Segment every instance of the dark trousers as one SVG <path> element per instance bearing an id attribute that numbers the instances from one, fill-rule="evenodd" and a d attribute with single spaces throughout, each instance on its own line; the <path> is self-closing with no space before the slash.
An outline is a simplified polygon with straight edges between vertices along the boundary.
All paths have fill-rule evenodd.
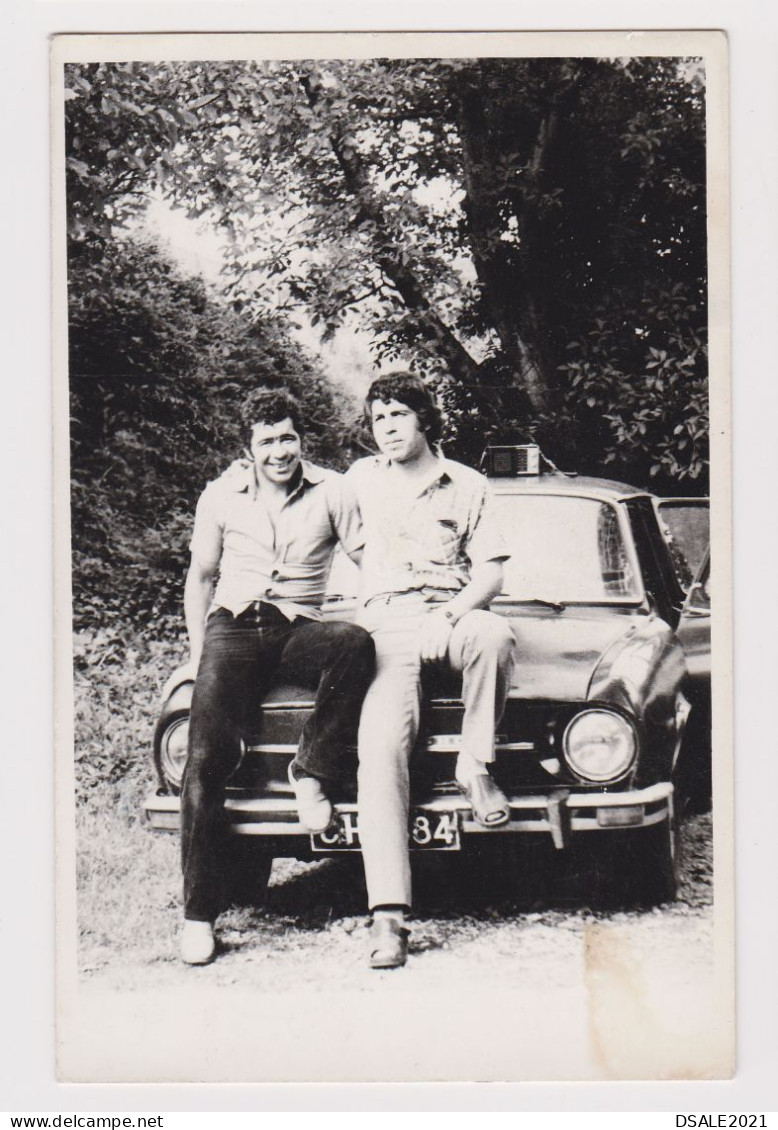
<path id="1" fill-rule="evenodd" d="M 262 696 L 277 677 L 316 688 L 314 711 L 305 723 L 295 761 L 298 768 L 326 783 L 338 781 L 345 773 L 344 746 L 355 745 L 361 704 L 375 671 L 375 652 L 371 635 L 361 627 L 343 622 L 316 622 L 300 617 L 290 623 L 273 605 L 257 603 L 236 617 L 226 609 L 217 609 L 208 619 L 203 650 L 193 693 L 189 735 L 189 752 L 183 783 L 181 813 L 181 836 L 185 918 L 212 922 L 219 912 L 225 824 L 223 810 L 225 784 L 240 758 L 240 742 L 250 709 Z"/>

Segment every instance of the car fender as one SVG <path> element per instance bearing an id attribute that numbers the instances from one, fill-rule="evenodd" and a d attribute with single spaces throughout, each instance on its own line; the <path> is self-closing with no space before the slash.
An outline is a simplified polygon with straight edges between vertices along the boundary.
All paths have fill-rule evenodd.
<path id="1" fill-rule="evenodd" d="M 161 760 L 161 752 L 163 739 L 168 727 L 188 715 L 191 708 L 192 694 L 194 683 L 190 675 L 176 681 L 185 669 L 181 668 L 173 674 L 165 686 L 172 688 L 166 696 L 154 731 L 153 744 L 154 761 L 161 790 L 165 793 L 178 792 L 178 786 L 170 784 L 162 767 Z"/>
<path id="2" fill-rule="evenodd" d="M 191 664 L 185 664 L 174 671 L 166 681 L 161 696 L 163 712 L 167 712 L 171 709 L 180 709 L 191 704 L 191 697 L 195 676 Z M 171 704 L 175 698 L 175 705 Z"/>
<path id="3" fill-rule="evenodd" d="M 682 686 L 687 674 L 683 651 L 669 626 L 659 617 L 652 615 L 634 625 L 609 647 L 598 663 L 591 678 L 587 695 L 588 700 L 609 704 L 625 712 L 634 720 L 638 733 L 641 750 L 637 771 L 637 783 L 643 780 L 669 779 L 677 756 L 688 713 L 688 704 L 682 692 Z"/>

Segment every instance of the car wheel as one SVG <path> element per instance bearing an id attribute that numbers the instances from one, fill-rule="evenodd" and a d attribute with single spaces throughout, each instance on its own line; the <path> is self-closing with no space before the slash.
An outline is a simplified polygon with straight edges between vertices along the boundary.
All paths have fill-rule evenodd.
<path id="1" fill-rule="evenodd" d="M 583 870 L 586 876 L 585 882 L 591 892 L 593 905 L 600 909 L 617 910 L 633 908 L 637 906 L 652 907 L 674 901 L 677 895 L 679 838 L 675 819 L 640 830 L 603 833 L 592 846 L 593 850 Z"/>
<path id="2" fill-rule="evenodd" d="M 179 795 L 188 752 L 189 708 L 163 712 L 156 726 L 154 737 L 154 762 L 161 788 L 169 795 Z"/>
<path id="3" fill-rule="evenodd" d="M 228 835 L 224 846 L 223 861 L 223 886 L 225 906 L 250 906 L 258 907 L 266 904 L 267 890 L 273 862 L 273 855 L 265 845 L 256 843 L 256 837 Z"/>
<path id="4" fill-rule="evenodd" d="M 676 900 L 678 887 L 679 841 L 677 819 L 671 818 L 659 824 L 644 830 L 628 842 L 623 858 L 625 873 L 623 877 L 624 889 L 628 902 L 652 907 Z"/>
<path id="5" fill-rule="evenodd" d="M 676 774 L 676 787 L 681 811 L 693 814 L 703 814 L 711 811 L 712 803 L 712 752 L 710 704 L 701 703 L 693 709 L 686 731 Z"/>

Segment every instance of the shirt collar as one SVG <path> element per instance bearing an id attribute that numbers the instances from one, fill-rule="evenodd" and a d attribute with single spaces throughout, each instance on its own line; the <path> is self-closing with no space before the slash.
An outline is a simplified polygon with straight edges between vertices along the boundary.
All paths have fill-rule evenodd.
<path id="1" fill-rule="evenodd" d="M 230 478 L 230 486 L 237 492 L 247 492 L 252 501 L 257 495 L 258 489 L 254 465 L 253 463 L 235 472 L 234 479 Z M 301 460 L 300 474 L 289 494 L 289 498 L 298 493 L 304 484 L 312 486 L 323 482 L 325 478 L 325 473 L 323 469 L 305 460 Z"/>
<path id="2" fill-rule="evenodd" d="M 325 477 L 325 473 L 323 469 L 305 460 L 301 460 L 301 464 L 303 477 L 308 484 L 315 485 L 324 481 Z"/>
<path id="3" fill-rule="evenodd" d="M 453 481 L 451 470 L 452 466 L 451 462 L 441 455 L 436 455 L 437 466 L 434 472 L 419 492 L 419 496 L 424 493 L 434 484 L 440 481 Z M 376 456 L 377 464 L 386 471 L 391 467 L 391 459 L 387 456 L 380 454 Z"/>

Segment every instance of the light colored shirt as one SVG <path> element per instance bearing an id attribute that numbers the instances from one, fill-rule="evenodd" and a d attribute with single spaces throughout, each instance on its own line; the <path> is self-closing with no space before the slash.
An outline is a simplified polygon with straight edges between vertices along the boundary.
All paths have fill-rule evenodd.
<path id="1" fill-rule="evenodd" d="M 494 514 L 493 503 L 485 476 L 463 465 L 441 457 L 435 474 L 412 495 L 399 490 L 389 461 L 379 456 L 358 460 L 344 476 L 356 493 L 364 527 L 365 548 L 361 568 L 361 600 L 363 604 L 378 596 L 424 590 L 432 599 L 447 600 L 467 585 L 473 567 L 492 560 L 503 560 L 509 556 Z"/>
<path id="2" fill-rule="evenodd" d="M 194 558 L 206 568 L 219 569 L 212 607 L 222 606 L 237 615 L 257 600 L 273 604 L 290 619 L 300 615 L 319 620 L 332 558 L 338 541 L 349 554 L 363 546 L 364 542 L 355 494 L 342 475 L 303 461 L 300 477 L 279 511 L 270 513 L 258 488 L 253 467 L 232 469 L 206 487 L 198 501 L 190 549 Z"/>

